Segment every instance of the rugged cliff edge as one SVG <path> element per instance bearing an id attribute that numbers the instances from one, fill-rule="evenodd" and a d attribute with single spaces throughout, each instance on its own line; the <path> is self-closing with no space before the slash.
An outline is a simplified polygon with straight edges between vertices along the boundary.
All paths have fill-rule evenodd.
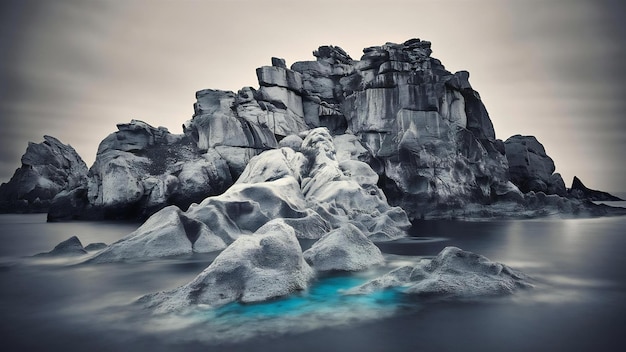
<path id="1" fill-rule="evenodd" d="M 87 175 L 87 166 L 74 149 L 69 145 L 64 144 L 54 137 L 44 135 L 44 143 L 35 143 L 29 142 L 27 149 L 21 160 L 22 165 L 15 172 L 9 182 L 0 185 L 0 213 L 7 212 L 13 213 L 18 212 L 47 212 L 51 201 L 63 189 L 73 189 L 84 183 Z"/>
<path id="2" fill-rule="evenodd" d="M 339 47 L 322 46 L 312 53 L 317 60 L 296 62 L 289 69 L 283 59 L 272 58 L 272 65 L 257 68 L 258 88 L 245 87 L 237 92 L 206 89 L 197 92 L 193 118 L 183 123 L 183 135 L 175 135 L 140 121 L 118 125 L 118 130 L 101 143 L 96 160 L 85 181 L 62 192 L 52 202 L 49 217 L 50 221 L 77 218 L 144 218 L 170 204 L 186 209 L 189 204 L 223 192 L 238 179 L 250 160 L 262 152 L 285 146 L 297 149 L 301 141 L 299 134 L 317 127 L 326 127 L 334 137 L 338 154 L 367 163 L 379 177 L 378 185 L 384 192 L 390 204 L 402 207 L 412 219 L 510 217 L 529 217 L 557 213 L 580 215 L 608 213 L 585 203 L 580 191 L 577 198 L 567 193 L 563 181 L 542 145 L 532 136 L 513 136 L 505 142 L 497 138 L 488 113 L 477 92 L 472 88 L 467 71 L 451 73 L 431 53 L 431 42 L 413 39 L 400 44 L 389 43 L 364 49 L 360 60 L 355 60 Z"/>

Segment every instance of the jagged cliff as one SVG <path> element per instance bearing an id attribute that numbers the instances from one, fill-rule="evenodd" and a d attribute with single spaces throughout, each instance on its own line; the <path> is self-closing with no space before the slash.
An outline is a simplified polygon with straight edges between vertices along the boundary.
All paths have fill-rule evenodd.
<path id="1" fill-rule="evenodd" d="M 35 143 L 29 142 L 27 149 L 21 160 L 22 165 L 15 172 L 9 182 L 0 185 L 0 212 L 46 212 L 52 199 L 62 190 L 66 188 L 73 189 L 86 182 L 87 166 L 74 149 L 69 145 L 64 144 L 54 137 L 44 135 L 44 143 Z"/>
<path id="2" fill-rule="evenodd" d="M 236 92 L 206 89 L 197 92 L 193 118 L 183 124 L 183 135 L 176 135 L 139 121 L 118 125 L 119 131 L 106 138 L 100 146 L 96 160 L 83 184 L 62 192 L 55 198 L 48 219 L 145 217 L 159 209 L 172 204 L 183 208 L 208 196 L 221 193 L 237 180 L 251 159 L 264 151 L 286 146 L 298 151 L 304 131 L 325 126 L 334 138 L 337 157 L 366 161 L 379 177 L 378 185 L 385 193 L 390 204 L 400 206 L 413 218 L 513 216 L 523 210 L 531 210 L 524 216 L 534 216 L 545 203 L 545 194 L 552 195 L 562 200 L 548 204 L 560 211 L 577 213 L 584 206 L 574 200 L 561 198 L 567 196 L 560 174 L 554 174 L 554 164 L 535 137 L 513 136 L 505 143 L 496 138 L 492 123 L 478 93 L 472 88 L 467 71 L 451 73 L 431 54 L 431 42 L 412 39 L 400 44 L 389 43 L 364 49 L 360 60 L 355 60 L 339 47 L 322 46 L 312 53 L 317 60 L 296 62 L 289 69 L 283 59 L 272 58 L 272 65 L 257 68 L 258 88 L 246 87 Z M 505 203 L 505 211 L 498 207 Z"/>

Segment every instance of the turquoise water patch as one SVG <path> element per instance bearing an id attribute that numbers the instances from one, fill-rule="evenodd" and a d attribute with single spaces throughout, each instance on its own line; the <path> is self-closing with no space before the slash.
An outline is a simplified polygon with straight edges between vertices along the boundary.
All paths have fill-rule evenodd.
<path id="1" fill-rule="evenodd" d="M 364 277 L 347 276 L 334 276 L 322 278 L 313 284 L 308 291 L 295 294 L 282 298 L 265 302 L 246 304 L 237 302 L 228 304 L 214 310 L 214 317 L 219 318 L 236 317 L 240 318 L 263 319 L 285 317 L 294 317 L 314 313 L 329 311 L 337 312 L 349 309 L 366 310 L 370 309 L 375 310 L 379 309 L 392 310 L 400 303 L 400 293 L 392 289 L 375 292 L 367 295 L 343 295 L 343 291 L 357 286 L 367 281 Z"/>

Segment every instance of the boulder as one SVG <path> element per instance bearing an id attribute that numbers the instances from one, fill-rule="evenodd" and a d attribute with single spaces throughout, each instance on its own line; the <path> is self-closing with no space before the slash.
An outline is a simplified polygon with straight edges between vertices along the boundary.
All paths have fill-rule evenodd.
<path id="1" fill-rule="evenodd" d="M 79 256 L 87 254 L 87 252 L 80 241 L 77 236 L 73 236 L 68 239 L 61 242 L 57 245 L 49 252 L 37 254 L 36 256 Z"/>
<path id="2" fill-rule="evenodd" d="M 507 139 L 504 143 L 508 162 L 509 178 L 524 193 L 531 191 L 562 195 L 566 195 L 565 185 L 559 173 L 554 173 L 555 167 L 553 160 L 547 154 L 542 144 L 533 136 L 526 136 L 516 135 Z"/>
<path id="3" fill-rule="evenodd" d="M 176 310 L 191 306 L 200 305 L 217 306 L 236 301 L 245 303 L 262 301 L 287 295 L 299 291 L 307 289 L 309 282 L 313 277 L 313 271 L 305 261 L 293 229 L 278 218 L 267 223 L 250 236 L 241 236 L 226 249 L 201 273 L 189 283 L 171 291 L 157 293 L 141 297 L 140 302 L 160 312 Z"/>
<path id="4" fill-rule="evenodd" d="M 0 212 L 47 212 L 50 202 L 57 194 L 66 189 L 72 189 L 84 183 L 87 175 L 87 166 L 74 149 L 69 145 L 65 145 L 55 138 L 50 136 L 44 136 L 44 142 L 38 144 L 30 142 L 25 153 L 21 159 L 22 166 L 16 170 L 9 182 L 0 185 Z"/>
<path id="5" fill-rule="evenodd" d="M 491 261 L 483 256 L 462 250 L 455 247 L 445 247 L 435 258 L 423 260 L 415 266 L 403 266 L 353 289 L 349 290 L 347 294 L 365 294 L 379 290 L 390 288 L 395 288 L 408 295 L 412 295 L 445 299 L 473 298 L 487 296 L 510 294 L 519 289 L 532 287 L 527 277 L 503 264 Z"/>
<path id="6" fill-rule="evenodd" d="M 313 268 L 319 271 L 359 271 L 384 262 L 381 252 L 364 233 L 355 226 L 351 224 L 346 224 L 328 233 L 313 244 L 313 246 L 304 252 L 304 258 Z"/>

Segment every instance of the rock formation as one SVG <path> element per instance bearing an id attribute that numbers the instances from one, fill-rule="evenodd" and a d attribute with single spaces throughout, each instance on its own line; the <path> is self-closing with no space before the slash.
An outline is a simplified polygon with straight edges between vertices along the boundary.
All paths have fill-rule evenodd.
<path id="1" fill-rule="evenodd" d="M 54 201 L 49 214 L 49 220 L 76 218 L 144 218 L 167 205 L 176 205 L 184 209 L 190 204 L 224 191 L 239 178 L 256 155 L 285 146 L 298 153 L 307 130 L 325 126 L 332 136 L 341 171 L 370 180 L 376 175 L 377 183 L 392 205 L 402 207 L 412 220 L 457 217 L 489 217 L 493 214 L 505 217 L 523 210 L 530 216 L 540 215 L 538 208 L 542 198 L 533 194 L 567 196 L 564 184 L 543 147 L 534 137 L 513 136 L 505 143 L 497 139 L 489 115 L 478 94 L 469 83 L 469 72 L 450 73 L 431 53 L 430 42 L 412 39 L 400 44 L 389 43 L 364 49 L 360 60 L 355 60 L 339 47 L 322 46 L 312 53 L 317 60 L 296 62 L 289 69 L 283 59 L 272 58 L 272 65 L 257 68 L 258 88 L 245 87 L 237 92 L 206 89 L 197 92 L 193 117 L 183 124 L 184 135 L 174 135 L 162 128 L 155 128 L 139 121 L 118 125 L 119 131 L 110 135 L 101 143 L 96 161 L 83 185 L 63 191 Z M 575 209 L 578 205 L 569 203 L 561 209 Z M 369 168 L 364 168 L 358 162 L 368 163 Z"/>
<path id="2" fill-rule="evenodd" d="M 189 283 L 171 291 L 153 294 L 142 297 L 139 301 L 149 307 L 153 307 L 158 312 L 165 312 L 196 305 L 218 306 L 235 301 L 246 302 L 256 302 L 287 295 L 294 292 L 306 289 L 313 276 L 313 271 L 303 259 L 301 248 L 296 238 L 293 228 L 280 219 L 268 222 L 252 235 L 240 237 L 221 253 L 217 257 L 205 270 Z"/>
<path id="3" fill-rule="evenodd" d="M 390 240 L 405 236 L 405 230 L 411 226 L 405 213 L 401 208 L 388 206 L 384 193 L 377 187 L 378 175 L 366 164 L 357 160 L 337 161 L 334 141 L 326 128 L 318 128 L 304 134 L 299 153 L 288 147 L 266 151 L 251 159 L 237 182 L 221 195 L 207 198 L 199 204 L 192 204 L 185 213 L 173 205 L 163 209 L 152 216 L 136 231 L 92 257 L 91 262 L 107 262 L 125 260 L 143 260 L 164 256 L 221 250 L 242 236 L 252 234 L 269 221 L 279 219 L 293 228 L 298 238 L 319 239 L 332 229 L 343 228 L 349 223 L 370 240 Z M 349 242 L 357 242 L 372 253 L 373 249 L 357 236 L 349 236 Z"/>
<path id="4" fill-rule="evenodd" d="M 592 201 L 623 201 L 623 199 L 610 194 L 606 192 L 590 189 L 586 187 L 578 177 L 574 176 L 571 188 L 568 190 L 570 195 L 576 198 L 581 199 L 586 199 Z"/>
<path id="5" fill-rule="evenodd" d="M 71 146 L 63 144 L 56 138 L 49 136 L 44 136 L 44 142 L 38 144 L 29 142 L 27 149 L 21 160 L 22 166 L 16 170 L 10 181 L 0 185 L 0 212 L 46 212 L 52 199 L 63 189 L 72 189 L 85 182 L 87 167 L 85 163 Z"/>
<path id="6" fill-rule="evenodd" d="M 96 159 L 87 176 L 86 182 L 60 193 L 53 201 L 48 217 L 50 221 L 74 218 L 144 218 L 167 205 L 174 204 L 184 208 L 193 202 L 199 202 L 207 196 L 221 193 L 233 183 L 228 163 L 213 149 L 199 152 L 193 142 L 183 135 L 173 135 L 164 127 L 155 128 L 141 121 L 133 120 L 127 124 L 117 124 L 118 132 L 112 133 L 100 143 Z"/>
<path id="7" fill-rule="evenodd" d="M 440 299 L 463 298 L 509 294 L 520 288 L 527 288 L 532 286 L 524 275 L 515 271 L 507 266 L 490 260 L 483 256 L 462 250 L 455 247 L 446 247 L 434 258 L 430 260 L 423 260 L 415 266 L 403 266 L 347 292 L 349 294 L 364 294 L 383 289 L 395 288 L 406 294 L 431 297 Z"/>
<path id="8" fill-rule="evenodd" d="M 60 243 L 54 247 L 52 251 L 44 253 L 37 254 L 36 256 L 79 256 L 87 254 L 86 250 L 83 246 L 80 240 L 75 236 L 73 236 L 68 239 Z"/>
<path id="9" fill-rule="evenodd" d="M 564 182 L 560 174 L 554 173 L 555 169 L 555 165 L 553 161 L 547 154 L 542 144 L 533 136 L 526 136 L 516 135 L 509 138 L 504 142 L 509 169 L 509 178 L 522 192 L 526 193 L 531 191 L 549 194 L 556 194 L 562 196 L 566 196 L 566 191 Z"/>

